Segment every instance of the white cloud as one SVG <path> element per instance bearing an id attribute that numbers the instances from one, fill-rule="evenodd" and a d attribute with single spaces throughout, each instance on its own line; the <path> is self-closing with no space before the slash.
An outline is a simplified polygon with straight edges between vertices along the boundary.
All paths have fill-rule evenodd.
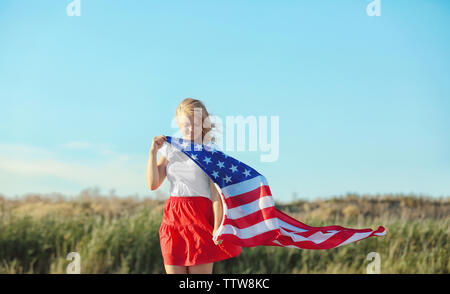
<path id="1" fill-rule="evenodd" d="M 91 148 L 92 144 L 89 142 L 71 141 L 61 145 L 69 149 L 86 149 Z"/>
<path id="2" fill-rule="evenodd" d="M 89 142 L 77 141 L 72 141 L 61 145 L 63 147 L 70 150 L 89 150 L 94 151 L 101 155 L 108 156 L 120 156 L 128 160 L 128 156 L 123 154 L 121 155 L 113 151 L 113 147 L 109 144 L 97 144 Z"/>

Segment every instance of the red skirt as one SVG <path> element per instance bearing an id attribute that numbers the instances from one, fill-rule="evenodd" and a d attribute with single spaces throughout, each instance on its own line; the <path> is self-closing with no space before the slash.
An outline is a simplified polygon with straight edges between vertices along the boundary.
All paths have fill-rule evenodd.
<path id="1" fill-rule="evenodd" d="M 171 265 L 190 266 L 220 261 L 226 259 L 238 256 L 241 252 L 241 247 L 225 241 L 221 245 L 216 245 L 212 239 L 213 235 L 214 221 L 214 214 L 212 206 L 212 201 L 208 198 L 200 196 L 192 197 L 185 197 L 171 196 L 167 201 L 164 210 L 163 220 L 159 231 L 160 243 L 164 264 Z"/>

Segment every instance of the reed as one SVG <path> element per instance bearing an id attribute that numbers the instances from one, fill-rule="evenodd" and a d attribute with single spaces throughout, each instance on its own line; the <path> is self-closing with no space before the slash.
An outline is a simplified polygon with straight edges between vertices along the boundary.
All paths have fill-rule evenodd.
<path id="1" fill-rule="evenodd" d="M 78 252 L 81 257 L 81 273 L 164 273 L 158 235 L 165 199 L 107 196 L 96 193 L 86 193 L 70 199 L 61 195 L 31 195 L 13 199 L 0 196 L 0 273 L 65 273 L 69 262 L 66 257 L 69 252 Z M 387 227 L 387 236 L 367 239 L 330 250 L 306 250 L 263 246 L 244 249 L 239 257 L 215 263 L 214 273 L 364 273 L 369 262 L 366 258 L 368 253 L 377 252 L 381 259 L 381 273 L 450 273 L 449 243 L 450 223 L 450 198 L 433 198 L 411 195 L 364 195 L 348 194 L 343 196 L 312 201 L 300 200 L 289 203 L 277 203 L 278 208 L 307 224 L 317 226 L 335 224 L 355 228 L 376 228 L 380 225 Z"/>

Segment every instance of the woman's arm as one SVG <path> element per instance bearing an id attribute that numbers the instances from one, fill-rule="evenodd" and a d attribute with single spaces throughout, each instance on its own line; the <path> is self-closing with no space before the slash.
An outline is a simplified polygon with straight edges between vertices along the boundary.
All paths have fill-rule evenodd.
<path id="1" fill-rule="evenodd" d="M 210 187 L 212 199 L 212 203 L 214 215 L 214 224 L 213 235 L 218 228 L 219 228 L 222 221 L 223 213 L 223 208 L 221 199 L 218 191 L 213 182 L 210 179 Z M 223 240 L 218 240 L 220 241 L 214 241 L 216 245 L 221 244 Z"/>
<path id="2" fill-rule="evenodd" d="M 147 166 L 147 184 L 150 190 L 155 190 L 161 185 L 164 180 L 166 176 L 166 166 L 168 162 L 166 158 L 161 155 L 158 163 L 156 163 L 157 151 L 162 147 L 165 137 L 163 136 L 158 136 L 153 139 L 152 147 L 149 152 L 149 158 Z"/>

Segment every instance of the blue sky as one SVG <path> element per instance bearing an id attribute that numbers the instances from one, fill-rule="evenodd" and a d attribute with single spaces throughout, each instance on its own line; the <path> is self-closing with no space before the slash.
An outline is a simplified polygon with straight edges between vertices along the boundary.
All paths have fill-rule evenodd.
<path id="1" fill-rule="evenodd" d="M 114 188 L 119 195 L 154 196 L 146 187 L 145 173 L 152 137 L 161 134 L 173 134 L 176 130 L 171 125 L 176 106 L 185 97 L 201 99 L 212 114 L 224 119 L 228 116 L 279 116 L 279 159 L 274 162 L 260 162 L 262 152 L 229 152 L 267 177 L 275 200 L 290 201 L 294 192 L 303 199 L 325 198 L 352 192 L 363 194 L 392 193 L 412 193 L 433 196 L 448 196 L 450 191 L 450 68 L 449 1 L 381 0 L 381 16 L 367 16 L 366 10 L 369 0 L 271 1 L 193 1 L 81 0 L 81 16 L 68 17 L 65 10 L 70 0 L 34 1 L 1 0 L 0 5 L 0 101 L 3 109 L 0 118 L 0 193 L 9 196 L 58 192 L 74 196 L 85 188 L 97 186 L 105 193 Z M 167 181 L 160 189 L 168 192 Z"/>

